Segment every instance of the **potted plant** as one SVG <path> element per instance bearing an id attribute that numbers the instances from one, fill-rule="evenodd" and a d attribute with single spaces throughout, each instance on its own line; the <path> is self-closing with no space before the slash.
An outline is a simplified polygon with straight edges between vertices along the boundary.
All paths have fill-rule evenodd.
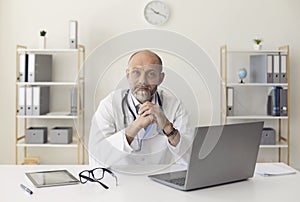
<path id="1" fill-rule="evenodd" d="M 47 32 L 45 30 L 41 30 L 40 32 L 39 47 L 41 49 L 45 49 L 46 47 L 46 36 Z"/>
<path id="2" fill-rule="evenodd" d="M 262 46 L 262 39 L 256 38 L 252 41 L 254 41 L 254 45 L 253 46 L 254 50 L 261 50 Z"/>

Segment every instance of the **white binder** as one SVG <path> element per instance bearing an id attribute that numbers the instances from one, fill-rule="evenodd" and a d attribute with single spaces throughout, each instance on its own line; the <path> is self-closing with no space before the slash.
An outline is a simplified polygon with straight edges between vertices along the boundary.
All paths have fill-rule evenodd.
<path id="1" fill-rule="evenodd" d="M 32 87 L 28 86 L 27 88 L 26 86 L 26 115 L 29 116 L 27 115 L 32 115 Z"/>
<path id="2" fill-rule="evenodd" d="M 71 49 L 75 49 L 77 48 L 78 32 L 78 25 L 77 21 L 73 20 L 72 19 L 69 23 L 69 46 Z"/>
<path id="3" fill-rule="evenodd" d="M 33 87 L 32 91 L 33 89 L 33 115 L 39 115 L 40 103 L 40 87 L 36 87 L 38 86 L 34 87 Z"/>
<path id="4" fill-rule="evenodd" d="M 234 88 L 232 87 L 228 87 L 227 90 L 227 116 L 233 116 L 234 114 Z"/>
<path id="5" fill-rule="evenodd" d="M 35 54 L 29 54 L 28 57 L 28 82 L 34 82 L 34 78 L 35 66 Z"/>
<path id="6" fill-rule="evenodd" d="M 49 87 L 42 87 L 36 86 L 32 88 L 33 100 L 32 107 L 33 105 L 32 115 L 36 115 L 36 116 L 45 114 L 49 112 L 49 94 L 50 90 Z"/>
<path id="7" fill-rule="evenodd" d="M 18 107 L 17 114 L 21 116 L 25 115 L 26 113 L 26 98 L 25 100 L 26 92 L 26 87 L 22 86 L 23 87 L 19 87 L 18 92 Z"/>
<path id="8" fill-rule="evenodd" d="M 20 82 L 27 82 L 27 75 L 28 71 L 27 67 L 28 69 L 27 63 L 28 55 L 24 53 L 20 54 L 19 55 L 19 75 L 18 77 Z"/>
<path id="9" fill-rule="evenodd" d="M 274 55 L 274 62 L 273 60 L 274 64 L 273 62 L 274 66 L 273 79 L 274 84 L 275 83 L 279 83 L 280 81 L 280 56 L 278 55 Z"/>
<path id="10" fill-rule="evenodd" d="M 286 67 L 287 67 L 286 55 L 281 55 L 281 59 L 280 74 L 280 83 L 287 83 L 287 71 Z"/>

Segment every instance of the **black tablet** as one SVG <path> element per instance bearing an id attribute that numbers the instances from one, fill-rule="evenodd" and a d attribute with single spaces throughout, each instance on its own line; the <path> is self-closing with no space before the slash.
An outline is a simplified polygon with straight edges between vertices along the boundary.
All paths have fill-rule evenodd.
<path id="1" fill-rule="evenodd" d="M 78 184 L 79 182 L 79 180 L 74 177 L 71 173 L 66 170 L 53 170 L 51 171 L 47 171 L 33 172 L 25 173 L 25 174 L 37 188 L 55 186 L 61 186 L 65 185 Z"/>

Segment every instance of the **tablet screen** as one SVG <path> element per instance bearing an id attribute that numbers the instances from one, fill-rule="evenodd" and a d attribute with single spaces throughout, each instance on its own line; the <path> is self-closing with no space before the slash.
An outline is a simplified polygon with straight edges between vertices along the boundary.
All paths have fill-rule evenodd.
<path id="1" fill-rule="evenodd" d="M 52 171 L 47 171 L 35 172 L 25 173 L 26 175 L 37 188 L 42 187 L 57 186 L 66 185 L 75 184 L 79 183 L 79 180 L 74 177 L 73 175 L 66 170 L 54 170 Z"/>

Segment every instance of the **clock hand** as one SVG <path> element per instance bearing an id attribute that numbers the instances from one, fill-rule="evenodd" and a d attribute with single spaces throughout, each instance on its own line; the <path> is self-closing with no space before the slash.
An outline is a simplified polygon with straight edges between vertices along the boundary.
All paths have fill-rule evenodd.
<path id="1" fill-rule="evenodd" d="M 149 8 L 156 14 L 162 16 L 165 18 L 167 18 L 166 15 L 162 14 L 154 9 L 153 8 Z"/>
<path id="2" fill-rule="evenodd" d="M 151 7 L 150 9 L 156 14 L 159 14 L 159 12 L 155 10 Z"/>
<path id="3" fill-rule="evenodd" d="M 165 18 L 167 18 L 166 15 L 164 15 L 158 12 L 157 14 L 163 16 Z"/>

